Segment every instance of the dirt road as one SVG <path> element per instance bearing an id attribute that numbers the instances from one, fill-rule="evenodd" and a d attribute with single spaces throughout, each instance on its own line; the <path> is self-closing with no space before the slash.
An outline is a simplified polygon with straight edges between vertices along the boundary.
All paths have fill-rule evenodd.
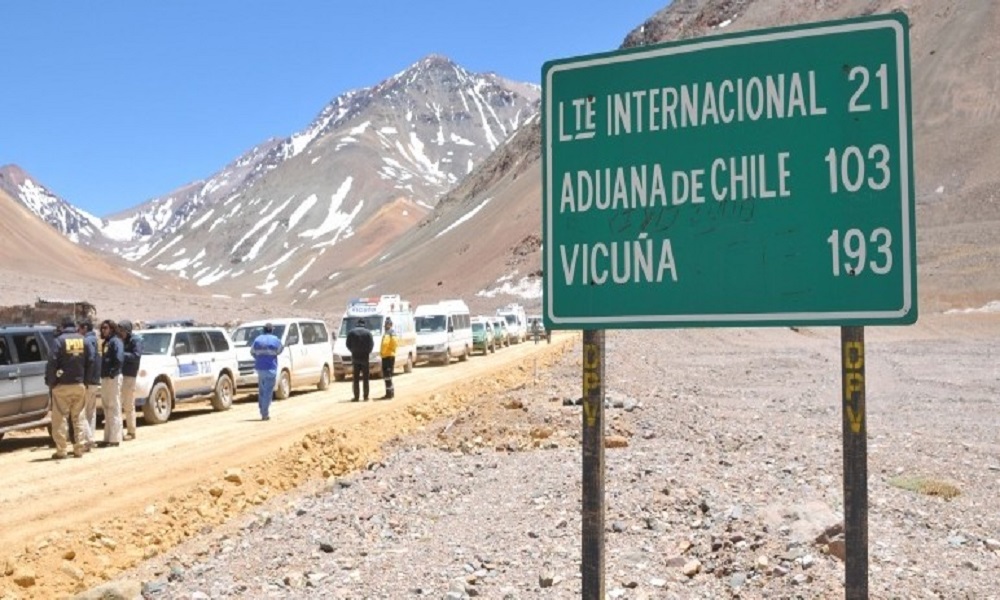
<path id="1" fill-rule="evenodd" d="M 0 533 L 0 598 L 52 598 L 92 587 L 145 558 L 149 558 L 198 533 L 311 478 L 336 476 L 363 467 L 376 458 L 382 443 L 438 417 L 459 410 L 469 397 L 524 385 L 579 336 L 557 336 L 551 345 L 526 343 L 445 367 L 420 366 L 412 374 L 397 375 L 397 400 L 351 403 L 350 382 L 334 383 L 326 392 L 302 391 L 272 406 L 272 420 L 261 423 L 253 396 L 240 398 L 228 412 L 214 413 L 206 402 L 179 407 L 166 425 L 139 427 L 138 439 L 113 449 L 96 449 L 81 459 L 53 460 L 42 431 L 4 440 L 0 457 L 0 508 L 4 521 Z M 382 381 L 373 381 L 372 397 L 382 395 Z"/>

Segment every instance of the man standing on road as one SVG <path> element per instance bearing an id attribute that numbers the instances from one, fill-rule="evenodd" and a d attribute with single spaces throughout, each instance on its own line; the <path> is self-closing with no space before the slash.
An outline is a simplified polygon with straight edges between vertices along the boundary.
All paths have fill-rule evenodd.
<path id="1" fill-rule="evenodd" d="M 398 344 L 398 339 L 393 328 L 393 322 L 388 316 L 385 320 L 385 325 L 380 347 L 381 365 L 383 378 L 385 386 L 385 394 L 382 399 L 392 399 L 394 395 L 393 377 L 395 360 L 395 355 Z"/>
<path id="2" fill-rule="evenodd" d="M 78 324 L 78 331 L 84 338 L 84 342 L 87 347 L 87 351 L 93 358 L 87 370 L 84 382 L 86 387 L 86 392 L 84 406 L 84 419 L 87 425 L 85 432 L 85 441 L 87 451 L 95 446 L 96 416 L 97 401 L 101 382 L 101 356 L 98 350 L 97 336 L 91 320 L 86 318 Z"/>
<path id="3" fill-rule="evenodd" d="M 45 380 L 51 391 L 53 401 L 52 416 L 53 437 L 57 451 L 52 455 L 53 459 L 67 459 L 68 431 L 67 419 L 71 420 L 75 432 L 74 457 L 81 458 L 85 451 L 86 426 L 83 413 L 86 391 L 85 382 L 86 374 L 94 358 L 82 335 L 77 330 L 73 317 L 64 317 L 61 324 L 62 330 L 56 339 L 52 353 L 48 360 Z"/>
<path id="4" fill-rule="evenodd" d="M 269 421 L 269 408 L 272 401 L 278 370 L 278 356 L 283 351 L 283 346 L 278 337 L 273 334 L 273 326 L 270 322 L 263 326 L 263 333 L 257 336 L 252 343 L 251 354 L 254 358 L 258 381 L 258 403 L 262 421 Z"/>
<path id="5" fill-rule="evenodd" d="M 103 342 L 100 371 L 101 381 L 101 399 L 104 416 L 104 428 L 103 441 L 98 443 L 98 447 L 117 447 L 122 440 L 122 412 L 121 399 L 122 377 L 122 366 L 124 359 L 124 351 L 122 341 L 117 333 L 117 324 L 110 320 L 104 320 L 100 326 L 100 335 Z"/>
<path id="6" fill-rule="evenodd" d="M 359 398 L 359 382 L 363 378 L 363 397 L 365 401 L 369 401 L 370 356 L 374 346 L 373 336 L 367 328 L 364 318 L 359 318 L 355 327 L 348 332 L 346 340 L 346 345 L 352 356 L 353 376 L 353 401 L 357 402 Z"/>
<path id="7" fill-rule="evenodd" d="M 126 433 L 123 440 L 134 440 L 136 436 L 135 391 L 136 379 L 139 369 L 142 352 L 141 336 L 133 335 L 133 323 L 129 320 L 121 320 L 119 324 L 119 334 L 122 340 L 124 351 L 124 359 L 122 367 L 121 403 L 125 421 Z"/>

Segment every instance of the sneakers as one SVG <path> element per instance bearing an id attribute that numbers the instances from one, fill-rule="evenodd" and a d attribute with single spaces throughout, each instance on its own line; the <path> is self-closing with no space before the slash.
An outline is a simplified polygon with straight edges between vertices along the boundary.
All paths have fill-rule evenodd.
<path id="1" fill-rule="evenodd" d="M 136 436 L 132 433 L 129 433 L 124 436 L 124 441 L 129 441 L 134 440 Z"/>
<path id="2" fill-rule="evenodd" d="M 60 460 L 68 458 L 68 454 L 57 452 L 53 454 L 51 458 L 54 460 Z"/>
<path id="3" fill-rule="evenodd" d="M 263 421 L 269 421 L 270 418 L 268 414 L 267 416 L 262 416 L 261 419 Z"/>

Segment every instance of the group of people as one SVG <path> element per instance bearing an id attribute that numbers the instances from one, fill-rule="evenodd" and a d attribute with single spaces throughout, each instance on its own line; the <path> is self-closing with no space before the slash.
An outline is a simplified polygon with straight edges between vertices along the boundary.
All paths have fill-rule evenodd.
<path id="1" fill-rule="evenodd" d="M 46 372 L 46 383 L 52 392 L 52 437 L 57 449 L 52 459 L 63 459 L 69 456 L 69 427 L 74 429 L 72 456 L 80 458 L 94 447 L 117 447 L 123 441 L 134 440 L 136 436 L 135 385 L 142 354 L 141 338 L 133 334 L 133 323 L 128 320 L 119 321 L 103 320 L 96 333 L 91 319 L 76 322 L 72 317 L 64 317 L 49 357 Z M 104 417 L 103 441 L 96 441 L 96 412 L 98 391 L 100 395 Z"/>
<path id="2" fill-rule="evenodd" d="M 72 456 L 81 457 L 95 447 L 117 447 L 123 441 L 134 440 L 136 436 L 135 385 L 142 354 L 142 339 L 133 333 L 132 321 L 103 320 L 96 333 L 91 320 L 75 321 L 69 316 L 62 320 L 46 369 L 46 382 L 52 393 L 52 436 L 56 446 L 55 460 L 69 457 L 69 427 L 74 429 Z M 270 322 L 252 342 L 251 350 L 258 378 L 258 405 L 262 421 L 268 421 L 278 373 L 278 357 L 284 349 Z M 353 400 L 369 400 L 370 357 L 375 341 L 361 318 L 356 325 L 348 334 L 346 342 L 352 355 L 353 373 Z M 393 372 L 398 341 L 391 319 L 387 318 L 380 348 L 381 364 L 385 388 L 383 399 L 394 399 Z M 100 395 L 104 417 L 103 441 L 96 441 L 96 414 L 98 391 Z"/>
<path id="3" fill-rule="evenodd" d="M 370 377 L 370 365 L 369 358 L 374 347 L 374 339 L 363 318 L 360 318 L 348 333 L 346 339 L 346 345 L 352 356 L 352 380 L 353 402 L 359 401 L 359 391 L 363 391 L 363 400 L 368 402 L 370 389 L 369 381 Z M 395 332 L 391 318 L 386 317 L 380 350 L 381 369 L 385 386 L 385 392 L 382 399 L 390 399 L 394 397 L 393 373 L 395 365 L 395 355 L 398 344 L 398 338 Z"/>
<path id="4" fill-rule="evenodd" d="M 275 334 L 272 323 L 266 323 L 260 334 L 255 337 L 251 345 L 251 354 L 254 359 L 254 366 L 258 379 L 258 406 L 262 422 L 270 420 L 270 408 L 273 398 L 278 372 L 278 357 L 284 349 L 280 340 Z M 374 347 L 374 339 L 367 327 L 364 319 L 359 319 L 355 327 L 347 333 L 346 344 L 352 356 L 353 376 L 352 381 L 353 401 L 358 402 L 363 391 L 363 400 L 368 401 L 370 393 L 370 369 L 369 358 Z M 398 338 L 395 332 L 391 318 L 386 318 L 380 350 L 381 364 L 385 390 L 384 399 L 394 399 L 393 373 L 395 366 L 395 355 L 398 345 Z"/>

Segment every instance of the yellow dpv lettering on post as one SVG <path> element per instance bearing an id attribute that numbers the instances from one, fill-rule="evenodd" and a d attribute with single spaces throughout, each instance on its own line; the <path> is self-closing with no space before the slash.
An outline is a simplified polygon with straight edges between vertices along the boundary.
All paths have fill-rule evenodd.
<path id="1" fill-rule="evenodd" d="M 600 348 L 595 344 L 587 344 L 584 346 L 583 367 L 583 407 L 584 413 L 588 427 L 592 427 L 596 424 L 597 414 L 597 406 L 595 406 L 590 397 L 590 392 L 595 389 L 600 387 L 602 382 L 599 374 L 600 358 Z"/>
<path id="2" fill-rule="evenodd" d="M 862 371 L 864 364 L 864 351 L 863 344 L 859 342 L 847 342 L 843 346 L 845 370 L 850 373 L 845 377 L 844 392 L 845 411 L 849 422 L 850 427 L 853 433 L 860 433 L 864 419 L 864 411 L 857 406 L 856 397 L 864 388 L 864 377 Z"/>

